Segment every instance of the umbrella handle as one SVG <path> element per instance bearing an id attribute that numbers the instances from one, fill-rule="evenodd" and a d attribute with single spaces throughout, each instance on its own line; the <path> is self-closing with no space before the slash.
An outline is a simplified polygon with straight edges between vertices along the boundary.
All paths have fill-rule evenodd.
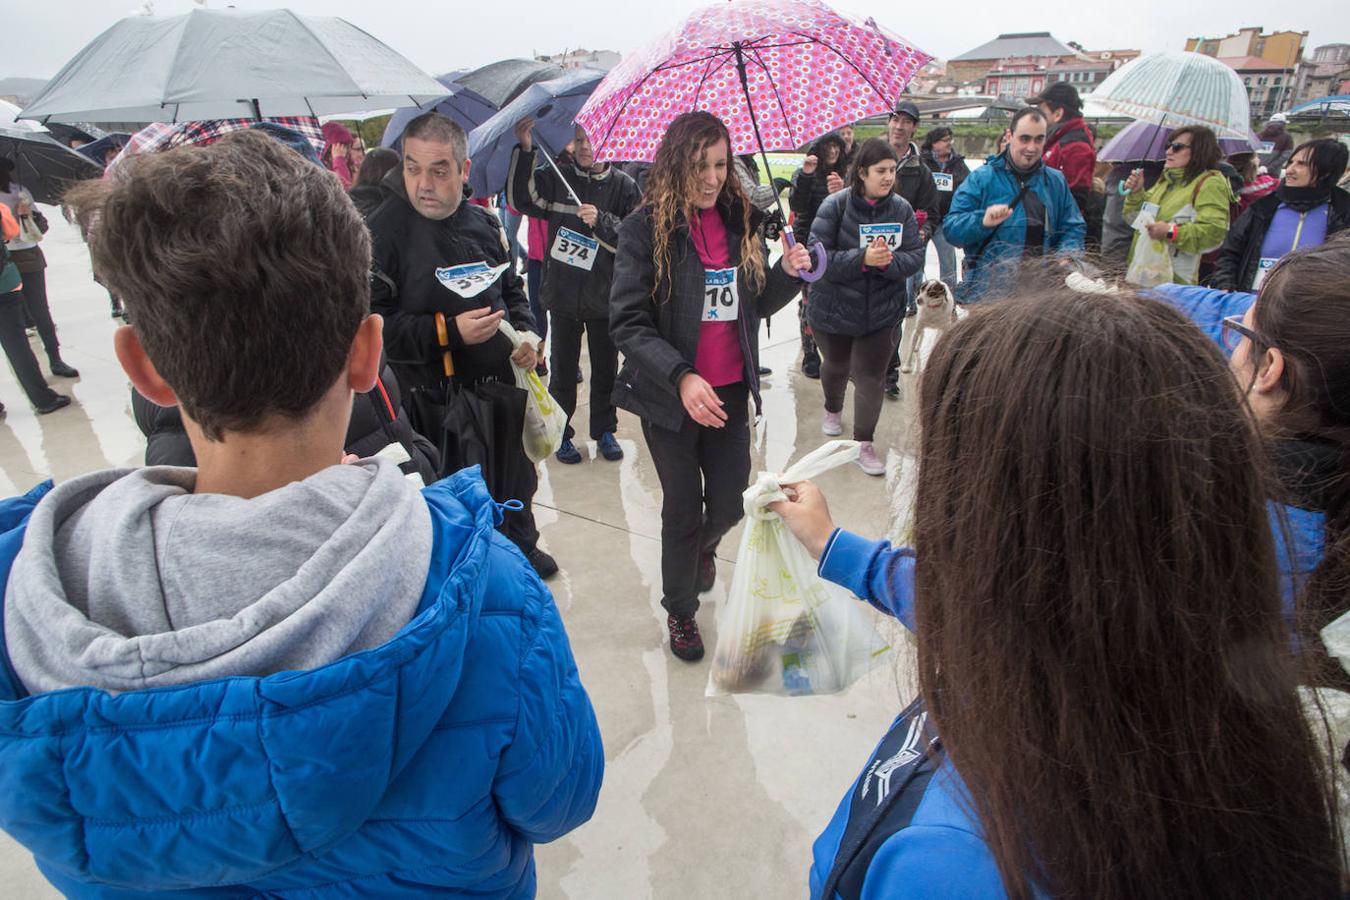
<path id="1" fill-rule="evenodd" d="M 813 283 L 819 280 L 825 273 L 827 265 L 827 253 L 820 240 L 813 240 L 807 245 L 813 260 L 812 269 L 797 273 L 800 279 L 809 283 Z M 789 250 L 798 245 L 794 235 L 790 229 L 784 229 L 783 234 L 786 245 Z"/>

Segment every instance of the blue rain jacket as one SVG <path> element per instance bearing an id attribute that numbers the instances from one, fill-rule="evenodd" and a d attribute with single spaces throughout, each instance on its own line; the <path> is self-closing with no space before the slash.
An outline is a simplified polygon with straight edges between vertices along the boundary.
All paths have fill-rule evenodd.
<path id="1" fill-rule="evenodd" d="M 530 897 L 536 891 L 532 844 L 557 839 L 592 816 L 603 773 L 603 750 L 597 724 L 553 599 L 518 550 L 493 530 L 501 514 L 474 467 L 424 490 L 435 533 L 427 584 L 416 615 L 391 641 L 312 670 L 233 678 L 114 695 L 88 687 L 27 696 L 0 644 L 0 827 L 33 852 L 44 875 L 66 895 L 79 898 L 193 897 Z M 6 584 L 31 511 L 51 484 L 0 504 L 0 584 Z"/>

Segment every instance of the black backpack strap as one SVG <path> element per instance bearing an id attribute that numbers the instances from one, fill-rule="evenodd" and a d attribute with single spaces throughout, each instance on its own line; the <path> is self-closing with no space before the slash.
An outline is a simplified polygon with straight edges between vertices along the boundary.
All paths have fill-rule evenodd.
<path id="1" fill-rule="evenodd" d="M 984 239 L 973 254 L 967 254 L 966 258 L 972 269 L 978 264 L 979 258 L 997 234 L 1002 225 L 1011 220 L 1011 215 L 994 228 L 993 232 Z M 1018 208 L 1030 188 L 1030 180 L 1022 184 L 1021 188 L 1010 205 L 1010 213 Z"/>

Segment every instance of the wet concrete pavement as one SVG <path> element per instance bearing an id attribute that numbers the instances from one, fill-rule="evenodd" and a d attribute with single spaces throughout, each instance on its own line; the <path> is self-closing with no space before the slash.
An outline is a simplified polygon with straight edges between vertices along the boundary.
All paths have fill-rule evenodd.
<path id="1" fill-rule="evenodd" d="M 660 596 L 660 487 L 636 419 L 621 412 L 619 435 L 626 459 L 614 464 L 599 458 L 593 441 L 581 445 L 584 463 L 567 467 L 551 459 L 542 466 L 536 509 L 543 543 L 563 569 L 550 583 L 603 730 L 608 768 L 593 821 L 536 853 L 541 898 L 797 897 L 806 895 L 811 845 L 899 708 L 913 696 L 911 646 L 891 621 L 880 623 L 897 649 L 894 664 L 880 667 L 843 694 L 801 698 L 750 696 L 704 698 L 709 663 L 687 664 L 669 655 Z M 81 371 L 80 379 L 51 381 L 76 403 L 47 417 L 33 414 L 7 366 L 0 366 L 0 398 L 9 409 L 0 426 L 0 489 L 11 496 L 46 478 L 65 479 L 90 470 L 141 463 L 144 444 L 131 416 L 127 383 L 113 355 L 107 293 L 90 278 L 87 255 L 76 231 L 49 209 L 53 227 L 45 242 L 50 300 L 66 360 Z M 820 386 L 800 375 L 795 304 L 774 318 L 772 333 L 761 333 L 764 363 L 774 370 L 764 383 L 764 414 L 753 437 L 753 469 L 779 471 L 822 442 Z M 876 442 L 888 455 L 888 477 L 868 477 L 852 464 L 819 478 L 839 524 L 870 536 L 892 534 L 910 466 L 904 453 L 911 443 L 912 378 L 904 378 L 905 398 L 885 404 Z M 29 898 L 55 897 L 26 851 L 0 832 L 0 895 Z M 717 610 L 725 602 L 740 533 L 739 526 L 719 548 L 717 587 L 705 597 L 699 618 L 711 655 Z M 587 399 L 583 385 L 575 425 L 584 436 Z M 33 347 L 47 369 L 36 337 Z"/>

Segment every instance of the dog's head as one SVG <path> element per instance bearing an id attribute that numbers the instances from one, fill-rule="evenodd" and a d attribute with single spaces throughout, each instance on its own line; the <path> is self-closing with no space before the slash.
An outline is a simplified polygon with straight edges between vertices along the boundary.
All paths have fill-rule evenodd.
<path id="1" fill-rule="evenodd" d="M 952 293 L 948 285 L 940 280 L 934 279 L 924 283 L 920 289 L 917 300 L 921 305 L 929 307 L 941 307 L 952 301 Z"/>

